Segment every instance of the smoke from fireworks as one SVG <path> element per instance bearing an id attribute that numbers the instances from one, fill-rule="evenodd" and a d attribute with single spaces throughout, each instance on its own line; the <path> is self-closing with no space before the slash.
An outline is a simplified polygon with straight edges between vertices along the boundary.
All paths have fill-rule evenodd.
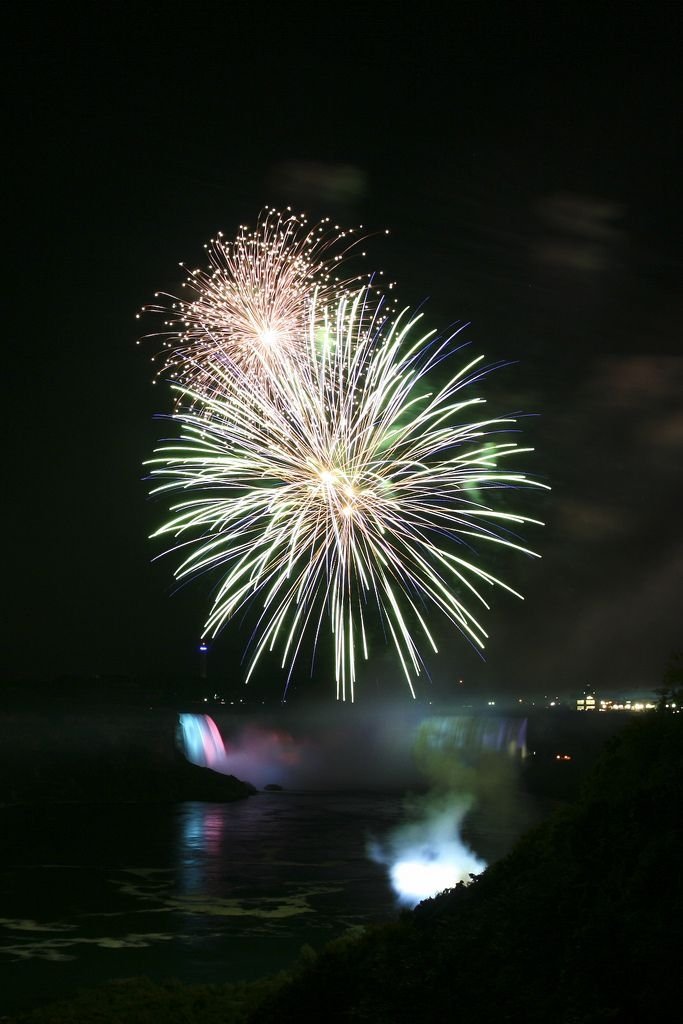
<path id="1" fill-rule="evenodd" d="M 471 385 L 488 372 L 479 356 L 436 386 L 433 372 L 454 350 L 453 338 L 439 339 L 432 333 L 415 336 L 420 317 L 393 316 L 369 283 L 353 289 L 329 283 L 329 262 L 317 260 L 316 235 L 303 246 L 279 225 L 264 244 L 264 228 L 240 237 L 218 273 L 216 286 L 204 276 L 195 302 L 181 309 L 171 365 L 180 359 L 175 419 L 181 430 L 179 441 L 163 443 L 151 461 L 153 478 L 162 481 L 153 493 L 179 492 L 182 496 L 155 536 L 173 536 L 175 550 L 188 548 L 175 574 L 179 580 L 211 570 L 220 578 L 204 634 L 214 636 L 247 604 L 257 608 L 248 679 L 264 651 L 277 648 L 290 673 L 306 642 L 314 648 L 323 628 L 333 631 L 338 698 L 353 697 L 358 655 L 369 656 L 371 624 L 378 619 L 394 648 L 410 688 L 423 665 L 419 641 L 437 650 L 428 622 L 429 610 L 438 610 L 479 648 L 487 636 L 471 605 L 489 608 L 483 593 L 494 585 L 512 590 L 478 563 L 480 549 L 498 544 L 533 554 L 508 532 L 536 520 L 483 503 L 482 493 L 513 487 L 543 486 L 504 466 L 524 449 L 506 439 L 513 421 L 483 416 L 483 399 L 470 395 Z M 263 356 L 263 329 L 277 333 L 276 358 Z"/>

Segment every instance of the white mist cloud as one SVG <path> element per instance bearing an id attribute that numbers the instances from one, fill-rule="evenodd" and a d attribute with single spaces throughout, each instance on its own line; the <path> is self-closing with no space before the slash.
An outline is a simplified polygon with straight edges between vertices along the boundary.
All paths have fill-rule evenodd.
<path id="1" fill-rule="evenodd" d="M 413 907 L 419 902 L 459 883 L 469 881 L 471 875 L 480 874 L 487 865 L 463 843 L 460 830 L 464 819 L 473 801 L 469 796 L 448 794 L 440 796 L 427 796 L 412 806 L 412 820 L 396 828 L 389 839 L 382 844 L 375 841 L 368 844 L 368 855 L 376 862 L 388 867 L 392 887 L 401 905 Z"/>

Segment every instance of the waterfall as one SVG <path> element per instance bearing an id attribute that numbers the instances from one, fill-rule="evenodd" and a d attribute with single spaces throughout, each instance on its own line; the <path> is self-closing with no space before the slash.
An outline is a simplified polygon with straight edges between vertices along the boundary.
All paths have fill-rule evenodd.
<path id="1" fill-rule="evenodd" d="M 179 715 L 179 738 L 181 749 L 185 757 L 193 764 L 219 771 L 224 767 L 226 759 L 226 750 L 219 730 L 216 724 L 210 716 L 206 715 L 184 713 Z"/>

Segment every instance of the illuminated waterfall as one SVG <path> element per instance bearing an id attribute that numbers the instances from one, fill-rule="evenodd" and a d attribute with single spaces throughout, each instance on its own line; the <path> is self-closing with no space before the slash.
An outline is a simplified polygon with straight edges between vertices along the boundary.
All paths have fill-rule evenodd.
<path id="1" fill-rule="evenodd" d="M 465 751 L 471 756 L 478 756 L 486 752 L 506 754 L 513 758 L 518 757 L 525 758 L 527 754 L 526 740 L 527 734 L 527 718 L 509 718 L 497 716 L 457 716 L 425 717 L 418 730 L 418 745 L 422 739 L 432 749 Z"/>
<path id="2" fill-rule="evenodd" d="M 211 717 L 207 715 L 191 714 L 184 713 L 179 715 L 179 736 L 183 753 L 190 762 L 196 765 L 218 771 L 224 768 L 226 759 L 226 750 L 219 729 Z"/>

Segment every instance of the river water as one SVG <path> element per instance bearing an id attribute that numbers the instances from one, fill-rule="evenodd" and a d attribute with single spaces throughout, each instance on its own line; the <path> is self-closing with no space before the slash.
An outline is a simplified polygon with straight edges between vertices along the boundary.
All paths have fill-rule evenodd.
<path id="1" fill-rule="evenodd" d="M 118 978 L 145 975 L 155 979 L 175 978 L 187 982 L 215 982 L 255 978 L 290 966 L 305 943 L 317 947 L 355 927 L 390 918 L 398 908 L 386 867 L 368 854 L 372 844 L 385 844 L 405 819 L 404 799 L 398 794 L 273 792 L 226 804 L 191 802 L 168 805 L 93 805 L 71 804 L 4 808 L 0 813 L 0 1014 L 72 993 L 76 988 Z M 490 862 L 505 853 L 528 818 L 478 819 L 475 811 L 466 822 L 466 838 L 474 853 Z"/>

